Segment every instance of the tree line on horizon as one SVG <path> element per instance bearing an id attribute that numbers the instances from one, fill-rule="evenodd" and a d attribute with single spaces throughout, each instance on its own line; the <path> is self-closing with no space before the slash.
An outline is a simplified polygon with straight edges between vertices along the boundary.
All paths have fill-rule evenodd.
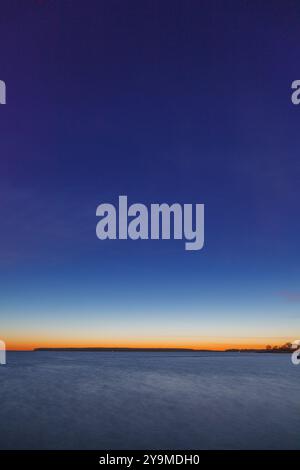
<path id="1" fill-rule="evenodd" d="M 292 350 L 293 348 L 293 347 L 292 343 L 288 342 L 287 342 L 280 346 L 274 345 L 276 346 L 267 345 L 266 348 L 267 351 L 286 351 L 288 352 Z"/>

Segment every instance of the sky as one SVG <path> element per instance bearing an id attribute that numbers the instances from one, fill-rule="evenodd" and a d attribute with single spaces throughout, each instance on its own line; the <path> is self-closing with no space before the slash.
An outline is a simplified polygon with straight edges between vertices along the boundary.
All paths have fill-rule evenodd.
<path id="1" fill-rule="evenodd" d="M 194 0 L 90 1 L 4 0 L 1 4 L 0 31 L 0 79 L 6 82 L 8 104 L 0 106 L 0 336 L 10 349 L 29 349 L 46 346 L 143 346 L 208 348 L 251 347 L 280 344 L 300 337 L 299 232 L 300 161 L 298 140 L 300 108 L 291 103 L 291 83 L 299 78 L 299 2 L 290 0 L 283 2 Z M 205 203 L 205 247 L 198 251 L 185 251 L 183 240 L 99 240 L 96 236 L 96 207 L 103 202 L 117 204 L 118 195 L 127 195 L 129 203 Z"/>

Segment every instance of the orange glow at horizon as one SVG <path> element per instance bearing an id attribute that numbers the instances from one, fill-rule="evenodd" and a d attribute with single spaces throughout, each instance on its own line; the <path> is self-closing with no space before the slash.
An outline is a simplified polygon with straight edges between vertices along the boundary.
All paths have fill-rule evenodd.
<path id="1" fill-rule="evenodd" d="M 96 347 L 119 348 L 186 348 L 198 350 L 203 349 L 220 351 L 233 348 L 238 349 L 264 349 L 266 345 L 277 346 L 293 339 L 289 338 L 275 341 L 268 338 L 265 339 L 260 337 L 251 341 L 239 338 L 235 338 L 223 340 L 219 338 L 215 339 L 196 341 L 194 337 L 192 340 L 183 339 L 179 342 L 177 338 L 165 340 L 160 339 L 153 340 L 144 338 L 139 340 L 135 339 L 128 340 L 124 339 L 114 339 L 110 338 L 105 340 L 93 341 L 77 340 L 69 338 L 57 340 L 46 338 L 38 340 L 37 338 L 31 340 L 22 338 L 17 340 L 11 339 L 7 339 L 6 344 L 7 350 L 31 351 L 36 348 L 98 348 Z"/>

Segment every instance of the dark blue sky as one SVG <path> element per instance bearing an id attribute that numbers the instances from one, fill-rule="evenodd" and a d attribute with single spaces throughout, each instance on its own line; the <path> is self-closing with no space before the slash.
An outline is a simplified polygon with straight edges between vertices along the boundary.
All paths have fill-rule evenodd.
<path id="1" fill-rule="evenodd" d="M 2 1 L 0 24 L 0 78 L 7 84 L 7 105 L 0 107 L 0 218 L 0 307 L 3 335 L 11 346 L 47 343 L 176 344 L 188 345 L 279 342 L 299 335 L 299 221 L 300 169 L 298 143 L 300 108 L 291 104 L 291 82 L 299 77 L 300 4 L 296 1 L 108 1 L 10 1 Z M 95 235 L 97 205 L 102 202 L 116 203 L 119 194 L 127 194 L 131 202 L 205 203 L 205 248 L 198 252 L 186 252 L 181 241 L 99 241 Z"/>

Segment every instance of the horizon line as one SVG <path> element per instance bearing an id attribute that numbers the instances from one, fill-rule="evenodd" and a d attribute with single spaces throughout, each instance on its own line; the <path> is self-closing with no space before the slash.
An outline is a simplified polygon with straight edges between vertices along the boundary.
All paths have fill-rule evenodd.
<path id="1" fill-rule="evenodd" d="M 102 347 L 89 347 L 37 347 L 24 349 L 14 348 L 7 348 L 6 351 L 9 352 L 45 352 L 58 351 L 73 352 L 80 351 L 85 352 L 118 351 L 122 351 L 124 352 L 129 351 L 160 352 L 167 351 L 178 352 L 182 351 L 189 352 L 216 352 L 239 351 L 261 351 L 268 350 L 267 346 L 261 347 L 245 346 L 241 347 L 235 346 L 231 346 L 220 349 L 214 348 L 198 348 L 176 347 L 124 347 L 120 346 Z M 283 345 L 279 346 L 275 346 L 275 350 L 282 348 Z M 274 351 L 274 346 L 269 349 Z"/>

